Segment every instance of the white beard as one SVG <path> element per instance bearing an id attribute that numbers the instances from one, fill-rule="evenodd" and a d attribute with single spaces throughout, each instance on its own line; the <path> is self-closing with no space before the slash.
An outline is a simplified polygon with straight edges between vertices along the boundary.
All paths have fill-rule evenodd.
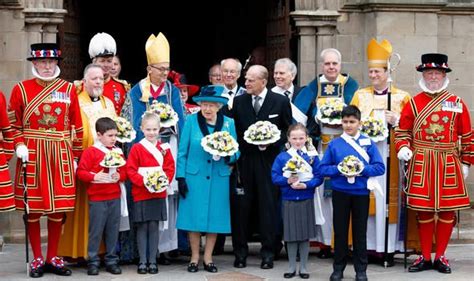
<path id="1" fill-rule="evenodd" d="M 99 88 L 101 89 L 93 89 L 92 92 L 89 92 L 89 95 L 94 98 L 97 98 L 101 96 L 103 92 L 103 88 Z"/>
<path id="2" fill-rule="evenodd" d="M 57 78 L 60 74 L 60 69 L 56 64 L 54 75 L 50 77 L 43 77 L 39 74 L 34 66 L 32 66 L 32 74 L 37 78 L 43 81 L 50 82 L 48 81 L 52 81 Z"/>

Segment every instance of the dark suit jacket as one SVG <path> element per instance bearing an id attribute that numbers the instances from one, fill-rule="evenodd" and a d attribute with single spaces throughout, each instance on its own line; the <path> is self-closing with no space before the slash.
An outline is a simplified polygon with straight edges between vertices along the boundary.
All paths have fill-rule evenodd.
<path id="1" fill-rule="evenodd" d="M 258 115 L 254 113 L 252 95 L 246 94 L 239 96 L 235 98 L 231 113 L 234 119 L 238 138 L 239 148 L 243 156 L 253 154 L 258 154 L 262 153 L 258 148 L 258 146 L 249 144 L 243 139 L 243 136 L 248 127 L 258 121 L 269 121 L 277 126 L 281 132 L 281 137 L 278 142 L 268 146 L 268 147 L 263 153 L 268 156 L 269 160 L 273 161 L 277 154 L 280 152 L 287 140 L 286 135 L 289 126 L 292 122 L 291 106 L 287 97 L 275 93 L 268 90 L 267 94 L 259 112 Z"/>

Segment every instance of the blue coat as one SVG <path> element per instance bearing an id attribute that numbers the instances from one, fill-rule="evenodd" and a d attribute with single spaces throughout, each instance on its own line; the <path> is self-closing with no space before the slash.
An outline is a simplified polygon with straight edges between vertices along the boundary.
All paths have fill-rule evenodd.
<path id="1" fill-rule="evenodd" d="M 177 169 L 176 178 L 185 178 L 189 190 L 184 199 L 180 197 L 177 222 L 177 228 L 184 230 L 196 232 L 221 233 L 231 233 L 230 210 L 229 177 L 231 173 L 230 167 L 222 157 L 219 161 L 214 161 L 209 153 L 203 150 L 201 143 L 203 135 L 199 127 L 197 116 L 202 113 L 199 113 L 188 116 L 180 139 L 177 162 Z M 237 138 L 233 119 L 224 116 L 222 131 L 228 131 L 236 140 Z M 235 162 L 240 154 L 239 152 L 231 157 L 229 163 Z M 208 125 L 209 132 L 213 132 L 214 128 Z"/>

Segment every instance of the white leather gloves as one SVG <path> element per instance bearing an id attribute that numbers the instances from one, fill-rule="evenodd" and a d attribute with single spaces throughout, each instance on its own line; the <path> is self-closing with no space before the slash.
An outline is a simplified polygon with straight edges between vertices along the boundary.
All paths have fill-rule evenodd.
<path id="1" fill-rule="evenodd" d="M 16 154 L 17 158 L 22 160 L 22 162 L 28 162 L 28 157 L 29 153 L 27 148 L 26 145 L 19 145 L 16 149 Z"/>
<path id="2" fill-rule="evenodd" d="M 413 154 L 413 152 L 407 147 L 402 147 L 398 153 L 397 156 L 399 160 L 408 161 L 412 158 Z"/>
<path id="3" fill-rule="evenodd" d="M 464 179 L 468 179 L 467 178 L 469 174 L 469 168 L 471 168 L 467 165 L 463 164 L 463 168 L 462 172 L 463 172 Z"/>

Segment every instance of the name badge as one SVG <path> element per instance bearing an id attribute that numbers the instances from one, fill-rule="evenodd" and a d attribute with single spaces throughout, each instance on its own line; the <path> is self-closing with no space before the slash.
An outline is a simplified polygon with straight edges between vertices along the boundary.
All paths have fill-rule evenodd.
<path id="1" fill-rule="evenodd" d="M 362 139 L 361 140 L 360 138 L 359 143 L 361 146 L 366 146 L 371 144 L 371 143 L 370 139 L 366 138 Z"/>
<path id="2" fill-rule="evenodd" d="M 442 103 L 442 111 L 446 111 L 453 112 L 461 113 L 463 112 L 462 103 L 459 102 L 445 101 L 443 102 Z"/>

